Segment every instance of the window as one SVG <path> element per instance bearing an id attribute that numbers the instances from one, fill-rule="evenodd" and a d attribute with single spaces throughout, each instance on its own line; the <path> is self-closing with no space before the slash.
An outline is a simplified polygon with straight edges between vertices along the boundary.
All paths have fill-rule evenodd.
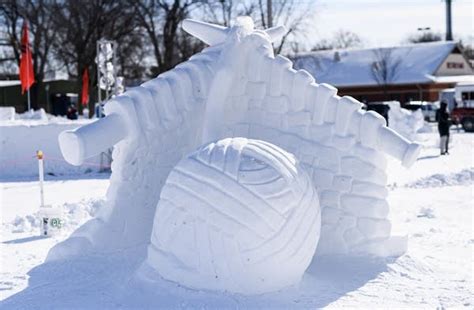
<path id="1" fill-rule="evenodd" d="M 471 92 L 461 92 L 462 106 L 465 107 L 470 107 L 468 108 L 474 107 L 474 91 L 469 91 Z"/>
<path id="2" fill-rule="evenodd" d="M 466 100 L 474 100 L 474 92 L 462 92 L 461 95 L 461 97 L 463 101 Z"/>
<path id="3" fill-rule="evenodd" d="M 450 69 L 462 69 L 464 68 L 464 64 L 463 63 L 455 62 L 447 62 L 447 68 Z"/>

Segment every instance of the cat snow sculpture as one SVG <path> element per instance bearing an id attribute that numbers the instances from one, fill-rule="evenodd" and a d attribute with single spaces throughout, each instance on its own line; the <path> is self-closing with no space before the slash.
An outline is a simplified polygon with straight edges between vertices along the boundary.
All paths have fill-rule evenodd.
<path id="1" fill-rule="evenodd" d="M 114 145 L 111 181 L 107 194 L 107 205 L 99 216 L 80 228 L 69 239 L 53 248 L 49 254 L 49 259 L 58 259 L 87 251 L 106 252 L 138 246 L 146 246 L 150 241 L 155 211 L 160 201 L 160 194 L 169 174 L 180 160 L 203 144 L 225 138 L 240 137 L 265 141 L 293 154 L 300 162 L 320 198 L 321 212 L 321 235 L 316 255 L 339 253 L 353 254 L 394 255 L 404 250 L 403 240 L 390 236 L 391 225 L 387 218 L 389 210 L 387 202 L 385 154 L 395 157 L 407 168 L 416 160 L 421 146 L 405 139 L 386 126 L 384 119 L 376 113 L 362 111 L 360 102 L 350 97 L 339 97 L 334 87 L 326 84 L 318 84 L 305 70 L 295 71 L 290 60 L 281 56 L 274 56 L 271 44 L 285 33 L 283 26 L 264 30 L 255 30 L 251 18 L 240 18 L 233 27 L 228 28 L 187 19 L 183 24 L 184 29 L 211 46 L 173 69 L 109 101 L 105 106 L 106 117 L 76 130 L 62 133 L 58 139 L 65 159 L 76 166 L 86 159 Z"/>

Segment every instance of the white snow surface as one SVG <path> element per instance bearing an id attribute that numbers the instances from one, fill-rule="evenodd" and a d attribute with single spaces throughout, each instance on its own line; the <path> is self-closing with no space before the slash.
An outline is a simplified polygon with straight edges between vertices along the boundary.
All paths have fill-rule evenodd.
<path id="1" fill-rule="evenodd" d="M 394 234 L 407 234 L 409 239 L 407 252 L 399 258 L 371 258 L 363 256 L 320 256 L 313 259 L 300 284 L 277 292 L 250 297 L 234 294 L 188 289 L 163 279 L 148 268 L 150 279 L 136 278 L 136 270 L 142 263 L 135 257 L 146 254 L 146 248 L 134 248 L 103 256 L 92 254 L 84 255 L 73 261 L 57 261 L 44 263 L 48 251 L 54 245 L 68 237 L 71 231 L 87 218 L 97 213 L 97 207 L 102 206 L 109 179 L 71 179 L 47 177 L 45 188 L 46 203 L 63 207 L 71 215 L 64 235 L 47 239 L 40 238 L 35 226 L 19 229 L 16 223 L 30 219 L 38 212 L 39 191 L 37 182 L 14 180 L 2 183 L 1 195 L 0 258 L 0 309 L 29 309 L 48 304 L 48 309 L 81 308 L 95 309 L 116 308 L 167 308 L 178 309 L 201 308 L 205 309 L 280 308 L 303 309 L 348 307 L 361 309 L 374 308 L 472 308 L 474 304 L 473 275 L 473 193 L 474 139 L 473 135 L 452 131 L 450 156 L 439 156 L 437 133 L 421 134 L 424 147 L 420 158 L 410 170 L 402 168 L 396 160 L 388 160 L 390 217 Z"/>
<path id="2" fill-rule="evenodd" d="M 22 114 L 13 120 L 0 121 L 0 179 L 7 180 L 13 178 L 29 178 L 36 177 L 38 173 L 38 163 L 36 157 L 36 151 L 41 150 L 44 155 L 44 161 L 45 173 L 56 175 L 75 175 L 93 172 L 100 170 L 100 156 L 96 156 L 87 160 L 83 165 L 78 167 L 70 164 L 64 160 L 59 147 L 58 138 L 59 133 L 65 130 L 71 130 L 87 124 L 93 123 L 96 120 L 90 119 L 69 120 L 62 117 L 56 117 L 45 113 L 43 109 L 32 112 L 27 112 Z"/>
<path id="3" fill-rule="evenodd" d="M 167 279 L 191 288 L 224 291 L 249 295 L 275 291 L 298 284 L 313 257 L 320 237 L 321 217 L 318 195 L 308 175 L 293 155 L 269 143 L 263 141 L 240 138 L 229 138 L 206 145 L 183 159 L 173 168 L 162 190 L 155 217 L 146 263 Z"/>
<path id="4" fill-rule="evenodd" d="M 0 121 L 11 121 L 15 119 L 15 108 L 13 107 L 0 107 Z"/>

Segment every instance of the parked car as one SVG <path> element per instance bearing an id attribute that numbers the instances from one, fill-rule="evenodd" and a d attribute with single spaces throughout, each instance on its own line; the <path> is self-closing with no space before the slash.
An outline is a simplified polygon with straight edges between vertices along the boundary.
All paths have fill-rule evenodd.
<path id="1" fill-rule="evenodd" d="M 436 120 L 436 110 L 440 107 L 435 103 L 424 101 L 411 101 L 402 106 L 404 107 L 402 108 L 412 111 L 421 110 L 424 120 L 428 122 L 435 122 Z"/>
<path id="2" fill-rule="evenodd" d="M 421 105 L 421 110 L 425 121 L 430 122 L 436 122 L 436 112 L 439 107 L 436 103 L 426 102 L 425 103 Z"/>
<path id="3" fill-rule="evenodd" d="M 449 89 L 445 89 L 439 92 L 439 102 L 446 102 L 448 106 L 448 110 L 451 111 L 454 109 L 455 105 L 455 88 L 447 88 Z"/>
<path id="4" fill-rule="evenodd" d="M 381 102 L 372 102 L 366 104 L 365 109 L 368 111 L 374 111 L 378 113 L 386 119 L 388 125 L 389 120 L 389 116 L 388 113 L 390 109 L 389 105 L 387 103 Z"/>
<path id="5" fill-rule="evenodd" d="M 451 118 L 454 124 L 460 124 L 466 132 L 474 132 L 474 84 L 469 84 L 460 84 L 456 85 L 455 90 L 455 103 L 454 107 L 451 112 Z"/>

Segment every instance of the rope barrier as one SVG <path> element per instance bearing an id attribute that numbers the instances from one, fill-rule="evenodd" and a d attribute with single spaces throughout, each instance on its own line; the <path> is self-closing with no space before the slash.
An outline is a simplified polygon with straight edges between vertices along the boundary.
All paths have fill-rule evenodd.
<path id="1" fill-rule="evenodd" d="M 106 165 L 102 165 L 90 162 L 84 162 L 79 166 L 91 166 L 105 168 L 109 168 L 112 166 Z M 46 158 L 46 159 L 54 161 L 63 162 L 67 163 L 64 159 L 52 158 Z M 68 165 L 70 165 L 69 162 Z"/>
<path id="2" fill-rule="evenodd" d="M 0 161 L 0 165 L 6 165 L 8 164 L 22 162 L 26 160 L 24 159 L 32 159 L 37 157 L 35 156 L 27 156 L 29 157 L 24 157 L 8 160 Z"/>
<path id="3" fill-rule="evenodd" d="M 15 159 L 0 161 L 0 166 L 4 166 L 8 165 L 26 163 L 24 162 L 29 162 L 31 161 L 27 159 L 36 159 L 36 155 L 34 156 L 28 156 Z M 109 165 L 101 165 L 96 163 L 90 162 L 85 162 L 78 167 L 80 167 L 84 166 L 97 167 L 105 169 L 109 169 L 112 167 Z M 47 163 L 47 161 L 53 161 L 65 163 L 70 166 L 71 166 L 68 162 L 61 158 L 59 158 L 44 156 L 45 163 Z M 36 160 L 30 162 L 36 163 Z"/>

